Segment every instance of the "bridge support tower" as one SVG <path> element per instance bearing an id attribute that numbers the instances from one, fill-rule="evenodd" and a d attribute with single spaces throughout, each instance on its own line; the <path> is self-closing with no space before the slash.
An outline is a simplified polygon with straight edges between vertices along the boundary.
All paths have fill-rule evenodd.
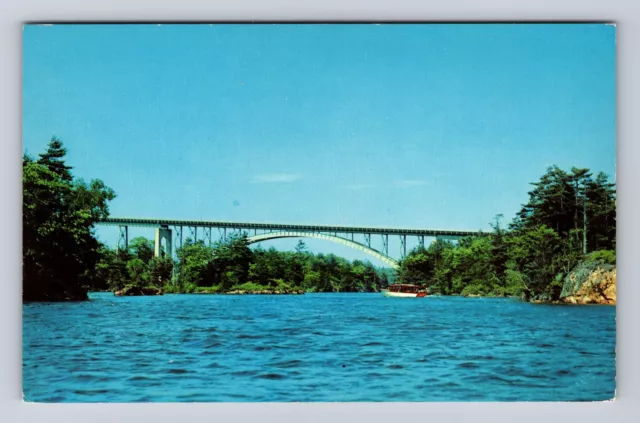
<path id="1" fill-rule="evenodd" d="M 165 257 L 172 258 L 172 231 L 167 227 L 162 227 L 156 229 L 155 240 L 155 257 L 161 257 L 163 252 L 162 249 L 162 241 L 165 241 L 164 247 L 164 251 Z"/>

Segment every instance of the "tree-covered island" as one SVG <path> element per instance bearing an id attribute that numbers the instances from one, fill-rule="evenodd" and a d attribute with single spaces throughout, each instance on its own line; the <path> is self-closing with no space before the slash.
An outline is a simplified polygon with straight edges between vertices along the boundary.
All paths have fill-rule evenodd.
<path id="1" fill-rule="evenodd" d="M 250 248 L 245 236 L 234 236 L 210 246 L 201 241 L 187 240 L 177 251 L 177 260 L 167 257 L 154 257 L 152 241 L 141 237 L 132 239 L 127 250 L 113 250 L 100 242 L 94 232 L 96 223 L 109 215 L 109 204 L 116 194 L 100 180 L 85 181 L 72 175 L 72 168 L 65 163 L 66 150 L 60 140 L 53 138 L 46 151 L 35 158 L 25 154 L 23 158 L 23 301 L 86 300 L 89 290 L 112 291 L 122 295 L 173 293 L 274 293 L 331 292 L 377 292 L 395 280 L 427 286 L 431 294 L 477 296 L 512 296 L 535 302 L 594 302 L 615 303 L 615 276 L 616 208 L 615 186 L 603 172 L 595 175 L 588 169 L 571 168 L 568 172 L 553 166 L 533 185 L 528 201 L 510 224 L 503 226 L 499 215 L 492 224 L 492 232 L 481 237 L 462 239 L 455 243 L 440 240 L 424 248 L 413 249 L 401 262 L 397 274 L 358 260 L 351 262 L 337 256 L 309 253 L 301 240 L 294 252 L 281 252 L 274 249 Z"/>

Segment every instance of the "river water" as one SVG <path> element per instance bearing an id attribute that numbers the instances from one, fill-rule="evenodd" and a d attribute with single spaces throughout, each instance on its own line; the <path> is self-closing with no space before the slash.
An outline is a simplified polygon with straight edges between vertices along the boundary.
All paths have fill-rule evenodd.
<path id="1" fill-rule="evenodd" d="M 80 303 L 40 303 L 23 305 L 23 389 L 25 401 L 48 402 L 200 402 L 279 401 L 595 401 L 612 399 L 615 389 L 615 306 L 553 306 L 529 304 L 510 299 L 439 297 L 416 299 L 385 298 L 380 294 L 315 294 L 280 296 L 169 295 L 154 297 L 115 297 L 109 293 L 90 294 L 91 301 Z"/>

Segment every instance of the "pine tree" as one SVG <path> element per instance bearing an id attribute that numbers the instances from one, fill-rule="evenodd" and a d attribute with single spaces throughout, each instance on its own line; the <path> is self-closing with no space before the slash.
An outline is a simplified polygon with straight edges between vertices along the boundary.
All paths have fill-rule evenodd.
<path id="1" fill-rule="evenodd" d="M 72 167 L 66 165 L 63 159 L 66 155 L 67 151 L 60 140 L 54 136 L 49 143 L 46 152 L 39 155 L 40 158 L 37 162 L 47 167 L 48 169 L 57 174 L 65 181 L 71 181 L 72 179 L 71 171 Z"/>
<path id="2" fill-rule="evenodd" d="M 593 251 L 602 249 L 615 250 L 616 240 L 616 195 L 615 184 L 610 182 L 606 174 L 600 172 L 595 179 L 590 181 L 586 187 L 587 209 L 588 222 L 591 229 L 587 237 L 590 250 Z"/>
<path id="3" fill-rule="evenodd" d="M 297 244 L 295 248 L 295 251 L 299 254 L 300 254 L 306 251 L 306 245 L 304 241 L 300 239 Z"/>

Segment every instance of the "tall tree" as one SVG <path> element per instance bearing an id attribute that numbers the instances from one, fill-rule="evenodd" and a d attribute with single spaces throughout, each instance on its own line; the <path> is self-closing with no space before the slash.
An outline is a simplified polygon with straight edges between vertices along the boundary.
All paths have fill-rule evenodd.
<path id="1" fill-rule="evenodd" d="M 549 299 L 553 299 L 554 293 L 548 289 L 554 280 L 558 270 L 556 265 L 558 256 L 561 250 L 560 238 L 554 230 L 544 225 L 540 225 L 536 228 L 528 229 L 509 239 L 511 260 L 513 264 L 512 269 L 520 274 L 527 296 L 533 296 L 541 294 L 549 295 Z"/>
<path id="2" fill-rule="evenodd" d="M 570 179 L 574 189 L 574 196 L 575 200 L 574 207 L 574 233 L 582 233 L 582 251 L 585 256 L 587 253 L 587 233 L 588 229 L 587 224 L 587 189 L 591 182 L 591 173 L 589 169 L 572 167 L 571 172 Z M 580 219 L 581 221 L 582 219 L 580 231 L 579 230 Z M 581 219 L 579 217 L 581 214 Z"/>
<path id="3" fill-rule="evenodd" d="M 73 179 L 71 172 L 72 167 L 65 164 L 64 158 L 67 153 L 67 149 L 64 147 L 62 142 L 55 136 L 50 139 L 46 152 L 40 154 L 39 157 L 38 163 L 43 165 L 53 172 L 60 176 L 63 181 L 70 181 Z"/>
<path id="4" fill-rule="evenodd" d="M 304 241 L 300 239 L 297 244 L 295 249 L 296 253 L 300 254 L 306 251 L 306 245 Z"/>
<path id="5" fill-rule="evenodd" d="M 501 281 L 505 281 L 506 269 L 506 265 L 508 258 L 508 246 L 506 240 L 506 231 L 501 226 L 501 221 L 504 215 L 500 214 L 495 217 L 492 226 L 493 232 L 491 238 L 491 246 L 490 263 L 493 269 L 492 269 L 497 279 Z"/>
<path id="6" fill-rule="evenodd" d="M 586 186 L 587 207 L 588 221 L 591 228 L 588 235 L 588 244 L 591 250 L 600 250 L 602 249 L 615 250 L 616 244 L 616 194 L 615 183 L 610 182 L 608 176 L 601 172 Z"/>

